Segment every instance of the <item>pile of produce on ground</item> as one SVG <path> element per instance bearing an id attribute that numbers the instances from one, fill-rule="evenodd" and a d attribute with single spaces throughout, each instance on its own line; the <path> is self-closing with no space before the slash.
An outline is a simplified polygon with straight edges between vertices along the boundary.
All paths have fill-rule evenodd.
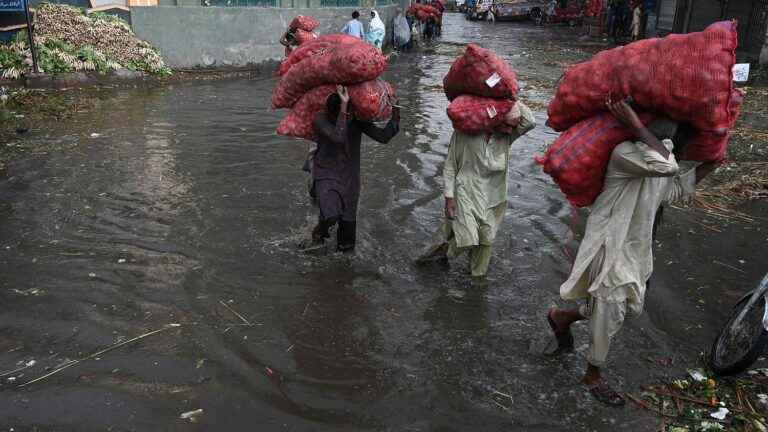
<path id="1" fill-rule="evenodd" d="M 276 129 L 278 134 L 315 141 L 313 122 L 316 116 L 323 111 L 328 96 L 335 92 L 337 85 L 344 85 L 348 87 L 351 108 L 356 118 L 365 121 L 383 121 L 392 116 L 392 102 L 395 98 L 394 88 L 380 77 L 387 65 L 386 58 L 373 46 L 359 39 L 350 36 L 333 34 L 320 37 L 303 45 L 292 53 L 282 63 L 279 71 L 281 78 L 272 96 L 272 108 L 287 108 L 291 109 Z"/>
<path id="2" fill-rule="evenodd" d="M 430 5 L 422 4 L 418 3 L 414 3 L 409 7 L 408 12 L 414 16 L 420 21 L 425 22 L 432 18 L 439 22 L 442 18 L 442 11 L 435 7 Z"/>
<path id="3" fill-rule="evenodd" d="M 127 23 L 116 17 L 100 13 L 96 13 L 86 16 L 82 10 L 70 6 L 44 3 L 39 6 L 35 15 L 35 40 L 41 72 L 49 74 L 65 73 L 77 71 L 97 71 L 103 73 L 122 68 L 159 75 L 169 75 L 171 71 L 156 50 L 148 43 L 137 38 L 133 33 Z M 32 72 L 32 58 L 26 32 L 22 31 L 18 33 L 9 45 L 0 45 L 0 78 L 15 79 Z"/>
<path id="4" fill-rule="evenodd" d="M 446 96 L 451 102 L 447 111 L 455 129 L 469 134 L 492 133 L 502 125 L 505 115 L 513 108 L 518 89 L 515 73 L 509 65 L 491 51 L 470 43 L 463 55 L 455 61 L 442 82 Z"/>
<path id="5" fill-rule="evenodd" d="M 605 112 L 608 97 L 614 100 L 631 99 L 638 110 L 659 116 L 665 116 L 692 127 L 696 132 L 686 145 L 684 159 L 703 162 L 721 162 L 725 158 L 730 130 L 735 124 L 744 93 L 733 87 L 732 77 L 737 41 L 736 22 L 718 22 L 699 33 L 675 34 L 659 39 L 649 39 L 599 53 L 590 60 L 573 66 L 566 71 L 548 110 L 548 125 L 558 131 L 567 131 L 538 160 L 561 188 L 571 203 L 577 206 L 591 205 L 601 191 L 606 167 L 612 151 L 626 136 L 615 129 L 619 127 L 610 116 L 595 117 Z"/>

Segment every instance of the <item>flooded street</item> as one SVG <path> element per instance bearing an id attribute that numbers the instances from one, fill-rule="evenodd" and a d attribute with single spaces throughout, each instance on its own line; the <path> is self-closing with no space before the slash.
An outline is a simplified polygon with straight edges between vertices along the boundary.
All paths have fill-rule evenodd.
<path id="1" fill-rule="evenodd" d="M 560 301 L 558 292 L 578 243 L 570 227 L 582 225 L 558 189 L 532 158 L 558 135 L 544 126 L 547 104 L 564 64 L 582 60 L 599 48 L 578 42 L 579 29 L 534 27 L 528 23 L 477 24 L 452 13 L 446 16 L 442 39 L 419 51 L 392 57 L 386 76 L 397 88 L 403 107 L 401 133 L 387 145 L 364 141 L 357 251 L 354 256 L 307 256 L 297 253 L 297 242 L 317 216 L 307 197 L 307 179 L 301 170 L 307 143 L 277 136 L 273 131 L 284 114 L 268 109 L 276 79 L 229 80 L 107 90 L 95 108 L 53 128 L 35 129 L 21 139 L 69 149 L 16 160 L 0 183 L 0 393 L 1 430 L 111 431 L 583 431 L 654 431 L 659 420 L 631 405 L 621 410 L 602 407 L 578 383 L 586 362 L 580 352 L 555 360 L 541 355 L 550 340 L 544 313 Z M 755 286 L 765 271 L 768 222 L 765 203 L 743 208 L 756 219 L 753 223 L 730 223 L 712 231 L 706 215 L 690 210 L 667 210 L 644 316 L 626 324 L 611 353 L 608 377 L 627 391 L 637 391 L 639 385 L 686 371 L 705 352 L 738 296 Z M 453 60 L 472 41 L 503 55 L 519 74 L 523 100 L 536 111 L 537 128 L 514 143 L 509 189 L 509 206 L 496 242 L 487 286 L 472 286 L 465 257 L 445 267 L 416 268 L 411 262 L 437 229 L 443 214 L 442 169 L 451 130 L 441 83 Z M 180 325 L 73 366 L 39 382 L 17 387 L 66 363 L 173 323 Z M 587 343 L 586 326 L 576 327 L 577 347 Z M 195 423 L 178 418 L 181 413 L 202 409 Z"/>

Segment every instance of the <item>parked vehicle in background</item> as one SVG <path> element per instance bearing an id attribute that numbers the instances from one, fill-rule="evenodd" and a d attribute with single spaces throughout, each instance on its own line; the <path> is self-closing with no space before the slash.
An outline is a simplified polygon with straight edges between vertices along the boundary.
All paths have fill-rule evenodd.
<path id="1" fill-rule="evenodd" d="M 464 10 L 465 18 L 470 19 L 471 12 L 472 12 L 477 2 L 477 0 L 466 0 L 465 7 L 464 5 Z"/>
<path id="2" fill-rule="evenodd" d="M 538 25 L 542 23 L 548 3 L 546 0 L 495 0 L 493 7 L 494 14 L 497 20 L 511 20 L 530 19 Z"/>
<path id="3" fill-rule="evenodd" d="M 556 7 L 554 15 L 547 16 L 547 21 L 550 23 L 567 23 L 571 26 L 575 26 L 581 23 L 583 19 L 583 12 L 576 2 L 570 3 L 565 7 Z"/>
<path id="4" fill-rule="evenodd" d="M 467 10 L 466 15 L 469 20 L 485 20 L 488 18 L 488 14 L 491 10 L 493 6 L 493 0 L 467 0 Z"/>
<path id="5" fill-rule="evenodd" d="M 459 12 L 465 13 L 466 11 L 467 6 L 466 5 L 466 0 L 456 0 L 455 4 L 456 8 Z"/>

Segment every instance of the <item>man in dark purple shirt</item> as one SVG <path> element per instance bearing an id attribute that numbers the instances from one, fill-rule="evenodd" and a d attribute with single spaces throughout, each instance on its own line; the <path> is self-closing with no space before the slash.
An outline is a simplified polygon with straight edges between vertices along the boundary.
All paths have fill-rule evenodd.
<path id="1" fill-rule="evenodd" d="M 313 183 L 310 195 L 317 201 L 320 211 L 319 222 L 312 232 L 313 246 L 322 245 L 329 236 L 329 229 L 337 224 L 337 250 L 344 252 L 354 251 L 356 237 L 356 219 L 360 188 L 360 152 L 362 133 L 381 143 L 387 143 L 399 132 L 400 109 L 393 107 L 392 117 L 384 128 L 378 127 L 372 123 L 359 120 L 349 113 L 349 96 L 346 87 L 338 86 L 337 91 L 327 99 L 325 111 L 317 115 L 313 124 L 317 139 L 317 148 L 313 160 Z"/>

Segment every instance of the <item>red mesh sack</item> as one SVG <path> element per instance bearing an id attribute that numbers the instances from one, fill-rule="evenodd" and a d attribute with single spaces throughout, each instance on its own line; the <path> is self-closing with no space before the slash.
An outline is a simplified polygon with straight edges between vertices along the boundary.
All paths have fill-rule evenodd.
<path id="1" fill-rule="evenodd" d="M 587 4 L 586 6 L 584 15 L 588 17 L 596 17 L 600 16 L 603 7 L 602 0 L 587 0 Z"/>
<path id="2" fill-rule="evenodd" d="M 306 43 L 317 39 L 317 35 L 309 31 L 297 29 L 294 34 L 297 42 L 300 46 Z"/>
<path id="3" fill-rule="evenodd" d="M 290 29 L 298 30 L 302 30 L 308 32 L 313 32 L 319 25 L 318 20 L 310 16 L 297 15 L 292 21 L 289 26 Z"/>
<path id="4" fill-rule="evenodd" d="M 730 129 L 732 129 L 739 114 L 741 104 L 743 103 L 744 93 L 739 89 L 732 90 L 730 105 L 732 122 L 728 124 L 726 131 L 704 131 L 700 130 L 690 139 L 685 148 L 682 158 L 686 160 L 705 162 L 721 162 L 725 159 L 730 138 Z"/>
<path id="5" fill-rule="evenodd" d="M 371 45 L 362 41 L 356 43 L 344 44 L 329 48 L 327 52 L 309 57 L 292 66 L 280 81 L 272 96 L 272 108 L 290 108 L 307 90 L 326 84 L 355 84 L 375 79 L 383 72 L 386 66 L 386 59 L 378 49 Z"/>
<path id="6" fill-rule="evenodd" d="M 466 94 L 485 97 L 511 99 L 516 97 L 518 89 L 515 73 L 509 65 L 493 52 L 473 44 L 469 44 L 464 54 L 455 61 L 443 81 L 444 89 L 449 101 L 461 95 Z"/>
<path id="7" fill-rule="evenodd" d="M 380 78 L 375 80 L 366 82 L 348 87 L 351 104 L 356 118 L 366 121 L 381 121 L 389 119 L 392 113 L 392 102 L 396 97 L 394 89 L 389 83 Z"/>
<path id="8" fill-rule="evenodd" d="M 606 171 L 612 152 L 618 144 L 632 138 L 632 133 L 608 113 L 601 113 L 571 127 L 549 146 L 544 156 L 535 158 L 537 162 L 542 165 L 545 172 L 551 176 L 572 205 L 582 207 L 591 205 L 602 191 Z M 646 124 L 651 121 L 652 115 L 640 114 L 641 120 Z"/>
<path id="9" fill-rule="evenodd" d="M 504 122 L 504 116 L 511 110 L 515 103 L 515 101 L 507 99 L 496 99 L 481 97 L 470 95 L 463 95 L 454 99 L 447 108 L 447 113 L 453 124 L 454 129 L 471 134 L 490 133 Z"/>
<path id="10" fill-rule="evenodd" d="M 548 125 L 556 130 L 561 131 L 605 109 L 605 101 L 609 95 L 615 100 L 631 96 L 637 106 L 645 110 L 662 114 L 680 122 L 686 122 L 698 129 L 723 133 L 734 120 L 731 107 L 732 76 L 737 40 L 736 24 L 732 22 L 720 22 L 710 26 L 702 32 L 681 35 L 674 34 L 661 39 L 649 39 L 599 53 L 589 61 L 575 65 L 566 71 L 548 110 L 549 118 Z"/>
<path id="11" fill-rule="evenodd" d="M 416 16 L 419 21 L 425 22 L 431 17 L 438 19 L 441 15 L 441 11 L 438 9 L 430 5 L 421 4 L 417 3 L 413 3 L 409 8 L 409 12 Z"/>
<path id="12" fill-rule="evenodd" d="M 277 133 L 282 135 L 316 141 L 313 125 L 314 120 L 318 113 L 323 112 L 327 98 L 336 91 L 335 85 L 325 85 L 313 89 L 303 95 L 296 103 L 293 108 L 284 118 L 277 127 Z"/>
<path id="13" fill-rule="evenodd" d="M 331 34 L 320 36 L 303 44 L 291 52 L 289 56 L 281 62 L 278 73 L 282 77 L 293 65 L 303 60 L 316 54 L 324 52 L 329 48 L 339 44 L 360 42 L 360 39 L 355 37 L 344 34 Z"/>

